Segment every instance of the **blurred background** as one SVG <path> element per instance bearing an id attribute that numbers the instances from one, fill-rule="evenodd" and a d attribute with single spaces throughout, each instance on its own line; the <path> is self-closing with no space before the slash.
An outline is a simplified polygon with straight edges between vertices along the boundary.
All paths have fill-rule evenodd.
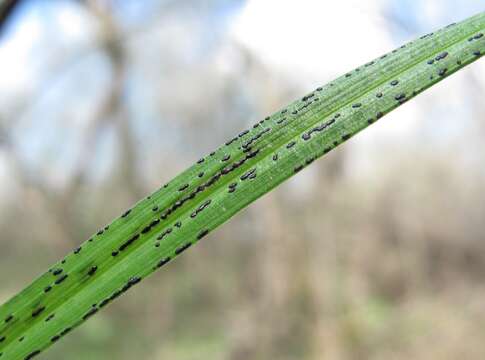
<path id="1" fill-rule="evenodd" d="M 397 110 L 246 209 L 181 258 L 153 276 L 40 357 L 44 359 L 165 359 L 184 360 L 215 359 L 485 359 L 485 226 L 485 121 L 485 62 L 479 61 Z M 483 0 L 341 0 L 334 2 L 303 0 L 113 0 L 109 1 L 21 0 L 0 21 L 0 303 L 5 301 L 97 229 L 234 134 L 318 86 L 418 36 L 483 10 Z"/>

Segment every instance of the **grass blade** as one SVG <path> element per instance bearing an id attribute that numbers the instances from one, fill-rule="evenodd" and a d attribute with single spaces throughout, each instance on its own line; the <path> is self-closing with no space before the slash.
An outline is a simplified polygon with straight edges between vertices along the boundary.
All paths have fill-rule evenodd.
<path id="1" fill-rule="evenodd" d="M 436 83 L 481 57 L 485 51 L 485 13 L 481 13 L 457 24 L 452 24 L 434 33 L 428 34 L 354 70 L 305 96 L 233 138 L 116 219 L 64 258 L 17 295 L 0 307 L 0 359 L 30 359 L 61 338 L 153 272 L 165 265 L 243 208 L 389 112 Z"/>

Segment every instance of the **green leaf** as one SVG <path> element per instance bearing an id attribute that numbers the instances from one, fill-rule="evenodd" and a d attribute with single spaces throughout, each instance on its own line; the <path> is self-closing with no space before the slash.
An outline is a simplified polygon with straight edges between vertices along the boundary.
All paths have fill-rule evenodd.
<path id="1" fill-rule="evenodd" d="M 481 57 L 485 50 L 485 13 L 481 13 L 457 24 L 452 24 L 434 33 L 428 34 L 370 62 L 319 88 L 239 134 L 127 211 L 64 258 L 17 295 L 0 307 L 0 359 L 30 359 L 64 336 L 153 272 L 168 263 L 243 208 L 389 112 L 434 84 Z"/>

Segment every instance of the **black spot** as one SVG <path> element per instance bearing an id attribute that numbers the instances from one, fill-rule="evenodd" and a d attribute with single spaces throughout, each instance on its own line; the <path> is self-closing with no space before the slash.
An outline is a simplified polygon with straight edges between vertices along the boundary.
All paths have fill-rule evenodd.
<path id="1" fill-rule="evenodd" d="M 82 319 L 85 320 L 86 320 L 90 317 L 97 313 L 99 309 L 95 307 L 92 308 L 84 315 Z"/>
<path id="2" fill-rule="evenodd" d="M 41 307 L 40 307 L 33 311 L 31 315 L 33 316 L 31 317 L 35 317 L 41 314 L 45 309 L 45 307 L 43 306 Z"/>
<path id="3" fill-rule="evenodd" d="M 405 99 L 406 97 L 407 96 L 403 93 L 399 93 L 401 94 L 397 94 L 395 97 L 395 100 L 399 101 Z"/>
<path id="4" fill-rule="evenodd" d="M 473 52 L 473 55 L 478 56 L 482 55 L 480 54 L 482 53 L 478 50 L 477 50 Z"/>
<path id="5" fill-rule="evenodd" d="M 170 262 L 171 258 L 169 257 L 163 259 L 158 262 L 156 268 L 159 268 L 163 266 L 169 262 Z"/>
<path id="6" fill-rule="evenodd" d="M 288 143 L 286 147 L 288 148 L 286 149 L 289 149 L 293 147 L 296 143 L 297 142 L 293 141 L 289 143 Z"/>
<path id="7" fill-rule="evenodd" d="M 82 247 L 79 247 L 73 250 L 74 254 L 78 254 L 82 249 Z"/>
<path id="8" fill-rule="evenodd" d="M 342 140 L 345 140 L 343 141 L 350 139 L 351 138 L 351 134 L 346 134 L 342 136 Z"/>
<path id="9" fill-rule="evenodd" d="M 398 80 L 394 80 L 389 83 L 391 84 L 389 85 L 394 86 L 398 85 L 399 81 Z"/>
<path id="10" fill-rule="evenodd" d="M 383 113 L 381 112 L 377 112 L 376 115 L 377 120 L 378 119 L 382 117 L 383 115 Z"/>
<path id="11" fill-rule="evenodd" d="M 434 59 L 431 59 L 427 61 L 427 64 L 432 65 L 434 63 Z"/>
<path id="12" fill-rule="evenodd" d="M 202 158 L 197 161 L 198 164 L 202 164 L 205 160 L 206 159 Z"/>
<path id="13" fill-rule="evenodd" d="M 0 343 L 4 342 L 6 339 L 6 337 L 4 336 L 0 336 Z"/>
<path id="14" fill-rule="evenodd" d="M 26 360 L 30 360 L 41 353 L 41 351 L 40 350 L 36 350 L 29 354 L 23 359 Z"/>
<path id="15" fill-rule="evenodd" d="M 380 98 L 384 95 L 380 92 L 376 94 L 377 99 L 378 98 Z"/>
<path id="16" fill-rule="evenodd" d="M 174 226 L 180 228 L 182 225 L 183 224 L 179 221 L 175 223 Z"/>
<path id="17" fill-rule="evenodd" d="M 180 254 L 189 248 L 189 247 L 193 244 L 189 242 L 184 245 L 180 247 L 175 250 L 175 254 L 178 255 Z"/>
<path id="18" fill-rule="evenodd" d="M 51 320 L 55 317 L 55 314 L 50 314 L 45 320 L 45 322 L 49 322 Z"/>
<path id="19" fill-rule="evenodd" d="M 447 57 L 448 56 L 448 52 L 444 51 L 446 52 L 443 52 L 437 56 L 435 58 L 436 61 L 438 61 Z"/>
<path id="20" fill-rule="evenodd" d="M 54 269 L 52 272 L 53 275 L 55 276 L 60 275 L 63 271 L 63 269 L 59 269 L 61 268 L 57 269 Z"/>
<path id="21" fill-rule="evenodd" d="M 356 103 L 352 105 L 352 108 L 358 108 L 362 106 L 362 104 L 360 103 Z"/>
<path id="22" fill-rule="evenodd" d="M 21 342 L 25 339 L 25 336 L 23 336 L 19 338 L 18 341 Z"/>
<path id="23" fill-rule="evenodd" d="M 304 166 L 302 165 L 300 165 L 294 168 L 294 172 L 296 173 L 302 170 Z"/>
<path id="24" fill-rule="evenodd" d="M 189 184 L 185 184 L 179 188 L 178 191 L 182 191 L 186 190 L 189 186 Z"/>
<path id="25" fill-rule="evenodd" d="M 13 315 L 9 314 L 11 315 L 8 315 L 5 319 L 5 323 L 8 323 L 14 318 Z"/>
<path id="26" fill-rule="evenodd" d="M 123 213 L 121 217 L 124 218 L 128 216 L 131 212 L 133 210 L 130 209 L 128 210 L 124 213 Z"/>
<path id="27" fill-rule="evenodd" d="M 98 268 L 97 266 L 92 266 L 88 272 L 89 277 L 90 276 L 93 276 L 96 272 Z"/>
<path id="28" fill-rule="evenodd" d="M 206 236 L 209 232 L 209 230 L 207 229 L 203 230 L 197 235 L 197 240 L 199 240 Z"/>
<path id="29" fill-rule="evenodd" d="M 242 132 L 237 136 L 239 137 L 243 137 L 245 135 L 249 133 L 249 130 L 246 130 Z"/>
<path id="30" fill-rule="evenodd" d="M 67 279 L 68 275 L 66 274 L 65 274 L 60 277 L 56 279 L 55 284 L 58 285 L 62 283 L 63 281 Z"/>
<path id="31" fill-rule="evenodd" d="M 118 251 L 114 251 L 111 253 L 112 257 L 116 257 L 119 253 Z"/>
<path id="32" fill-rule="evenodd" d="M 474 39 L 478 40 L 476 39 L 479 39 L 484 36 L 483 33 L 480 33 L 476 35 L 475 34 Z"/>
<path id="33" fill-rule="evenodd" d="M 278 154 L 274 154 L 272 159 L 274 160 L 272 161 L 277 161 L 278 159 Z"/>
<path id="34" fill-rule="evenodd" d="M 439 76 L 444 76 L 446 74 L 447 70 L 447 68 L 442 68 L 444 69 L 440 69 L 438 73 Z"/>
<path id="35" fill-rule="evenodd" d="M 72 328 L 68 327 L 69 328 L 65 328 L 61 333 L 61 336 L 64 336 L 72 330 Z"/>
<path id="36" fill-rule="evenodd" d="M 198 175 L 199 178 L 202 178 L 204 176 L 204 172 L 200 172 Z"/>
<path id="37" fill-rule="evenodd" d="M 227 155 L 223 157 L 222 160 L 223 162 L 228 161 L 231 157 L 231 155 Z"/>
<path id="38" fill-rule="evenodd" d="M 55 336 L 51 338 L 51 342 L 53 342 L 53 343 L 59 340 L 60 338 L 60 336 L 59 335 L 55 335 Z"/>
<path id="39" fill-rule="evenodd" d="M 44 288 L 44 292 L 47 293 L 53 288 L 51 287 L 53 286 L 49 285 Z"/>
<path id="40" fill-rule="evenodd" d="M 374 119 L 372 118 L 370 118 L 367 120 L 368 124 L 372 124 L 374 121 Z"/>

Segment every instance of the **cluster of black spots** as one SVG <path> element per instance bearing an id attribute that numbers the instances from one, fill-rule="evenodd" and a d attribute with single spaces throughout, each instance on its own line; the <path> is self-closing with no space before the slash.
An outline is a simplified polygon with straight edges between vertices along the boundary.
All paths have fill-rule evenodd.
<path id="1" fill-rule="evenodd" d="M 96 272 L 98 270 L 98 266 L 94 265 L 95 266 L 92 266 L 89 270 L 87 274 L 90 276 L 93 276 Z"/>
<path id="2" fill-rule="evenodd" d="M 394 80 L 390 82 L 391 87 L 392 86 L 395 86 L 399 84 L 399 81 L 398 80 Z"/>
<path id="3" fill-rule="evenodd" d="M 394 96 L 395 100 L 400 101 L 404 100 L 406 98 L 406 94 L 404 93 L 400 93 Z"/>
<path id="4" fill-rule="evenodd" d="M 376 95 L 377 98 L 382 98 L 383 95 L 382 92 L 378 92 Z"/>
<path id="5" fill-rule="evenodd" d="M 229 188 L 228 192 L 230 193 L 234 193 L 235 192 L 237 187 L 237 183 L 231 183 L 228 188 Z"/>
<path id="6" fill-rule="evenodd" d="M 229 154 L 227 155 L 226 155 L 220 160 L 223 162 L 224 162 L 228 161 L 231 157 L 231 155 Z"/>
<path id="7" fill-rule="evenodd" d="M 13 321 L 14 316 L 11 314 L 7 316 L 4 321 L 5 323 L 9 323 L 12 319 Z"/>
<path id="8" fill-rule="evenodd" d="M 254 168 L 248 171 L 239 178 L 243 181 L 244 181 L 248 179 L 253 175 L 256 173 L 256 168 Z"/>
<path id="9" fill-rule="evenodd" d="M 477 50 L 473 52 L 473 55 L 476 56 L 480 56 L 481 54 L 480 50 Z"/>
<path id="10" fill-rule="evenodd" d="M 48 322 L 52 320 L 55 316 L 55 314 L 50 314 L 45 320 L 45 322 Z"/>
<path id="11" fill-rule="evenodd" d="M 189 186 L 189 184 L 185 184 L 181 186 L 178 190 L 179 191 L 185 191 Z"/>
<path id="12" fill-rule="evenodd" d="M 162 259 L 161 259 L 154 268 L 154 270 L 157 269 L 161 268 L 163 266 L 171 261 L 171 257 L 167 257 Z"/>
<path id="13" fill-rule="evenodd" d="M 98 312 L 100 310 L 96 307 L 92 307 L 87 313 L 83 315 L 82 319 L 85 321 L 86 320 Z"/>
<path id="14" fill-rule="evenodd" d="M 41 353 L 41 351 L 40 350 L 36 350 L 29 354 L 23 359 L 26 360 L 30 360 Z"/>
<path id="15" fill-rule="evenodd" d="M 131 212 L 132 210 L 130 209 L 126 211 L 122 214 L 122 216 L 120 217 L 124 218 L 128 216 Z"/>
<path id="16" fill-rule="evenodd" d="M 439 70 L 438 73 L 439 76 L 444 76 L 446 73 L 448 69 L 447 68 L 443 68 Z"/>
<path id="17" fill-rule="evenodd" d="M 79 254 L 81 252 L 82 248 L 83 247 L 76 247 L 78 248 L 74 249 L 73 253 L 75 254 Z"/>
<path id="18" fill-rule="evenodd" d="M 175 250 L 175 254 L 178 255 L 182 253 L 189 248 L 192 244 L 193 243 L 189 242 L 185 244 Z"/>
<path id="19" fill-rule="evenodd" d="M 121 245 L 120 246 L 118 250 L 121 252 L 125 250 L 125 249 L 131 245 L 137 240 L 139 239 L 140 235 L 141 234 L 136 234 L 134 235 Z M 151 227 L 150 228 L 151 230 Z"/>
<path id="20" fill-rule="evenodd" d="M 45 308 L 46 307 L 42 306 L 36 309 L 32 312 L 31 316 L 34 318 L 41 314 L 45 309 Z"/>
<path id="21" fill-rule="evenodd" d="M 341 115 L 338 113 L 334 116 L 335 117 L 327 122 L 315 127 L 306 133 L 302 134 L 302 138 L 305 140 L 309 140 L 310 139 L 312 134 L 316 132 L 320 132 L 323 131 L 333 124 L 335 123 L 335 119 L 337 119 Z"/>
<path id="22" fill-rule="evenodd" d="M 44 292 L 47 293 L 52 290 L 52 286 L 50 285 L 49 285 L 44 288 Z"/>
<path id="23" fill-rule="evenodd" d="M 235 170 L 241 166 L 249 160 L 255 157 L 260 153 L 260 149 L 253 150 L 249 148 L 244 151 L 246 154 L 244 157 L 223 168 L 209 179 L 208 181 L 200 185 L 189 194 L 182 198 L 178 200 L 161 214 L 160 217 L 163 220 L 167 219 L 170 214 L 171 214 L 184 204 L 186 202 L 195 198 L 197 194 L 203 192 L 207 188 L 215 184 L 221 177 L 230 173 Z M 266 132 L 272 130 L 269 128 L 264 131 Z"/>
<path id="24" fill-rule="evenodd" d="M 197 240 L 199 240 L 203 238 L 204 237 L 209 234 L 209 230 L 207 229 L 205 229 L 200 232 L 199 233 L 197 236 Z"/>
<path id="25" fill-rule="evenodd" d="M 67 279 L 68 275 L 66 274 L 65 274 L 61 276 L 55 280 L 55 284 L 58 285 L 60 284 Z"/>
<path id="26" fill-rule="evenodd" d="M 167 229 L 157 237 L 157 240 L 163 240 L 164 237 L 168 235 L 172 232 L 172 228 L 169 228 Z"/>
<path id="27" fill-rule="evenodd" d="M 291 142 L 287 144 L 286 148 L 289 149 L 290 149 L 296 145 L 296 142 L 295 141 L 291 141 Z"/>
<path id="28" fill-rule="evenodd" d="M 211 204 L 212 200 L 209 199 L 199 206 L 190 216 L 192 218 L 194 218 L 201 212 Z"/>
<path id="29" fill-rule="evenodd" d="M 480 33 L 476 35 L 469 38 L 468 41 L 471 42 L 471 41 L 481 39 L 479 38 L 483 37 L 483 33 Z"/>
<path id="30" fill-rule="evenodd" d="M 296 173 L 302 170 L 304 167 L 303 165 L 299 165 L 294 168 L 294 172 Z"/>

